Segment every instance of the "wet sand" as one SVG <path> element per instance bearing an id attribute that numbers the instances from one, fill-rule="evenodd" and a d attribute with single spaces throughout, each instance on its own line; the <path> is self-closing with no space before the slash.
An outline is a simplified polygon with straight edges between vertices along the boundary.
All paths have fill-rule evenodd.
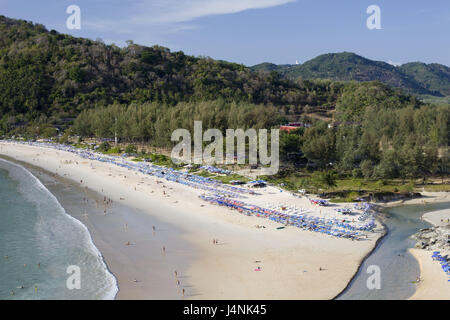
<path id="1" fill-rule="evenodd" d="M 189 288 L 189 296 L 195 296 L 195 289 L 189 282 L 189 278 L 186 274 L 187 267 L 195 257 L 195 249 L 191 246 L 180 236 L 181 231 L 173 226 L 158 220 L 138 210 L 119 203 L 105 204 L 105 196 L 87 188 L 83 188 L 69 179 L 56 176 L 46 171 L 24 163 L 20 163 L 41 180 L 48 190 L 55 195 L 60 203 L 69 214 L 83 223 L 88 228 L 95 244 L 102 254 L 106 264 L 118 280 L 119 291 L 115 299 L 168 299 L 173 300 L 182 298 L 181 290 Z M 178 286 L 173 273 L 175 270 L 180 283 Z M 165 254 L 161 251 L 164 245 L 167 249 Z"/>

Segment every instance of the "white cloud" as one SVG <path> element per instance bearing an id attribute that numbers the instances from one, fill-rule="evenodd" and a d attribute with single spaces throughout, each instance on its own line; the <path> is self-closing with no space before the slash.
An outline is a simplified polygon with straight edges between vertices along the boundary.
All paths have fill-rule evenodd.
<path id="1" fill-rule="evenodd" d="M 403 64 L 399 62 L 393 62 L 392 60 L 388 60 L 387 63 L 396 67 L 400 66 L 401 65 Z"/>
<path id="2" fill-rule="evenodd" d="M 113 30 L 119 33 L 127 33 L 137 31 L 137 28 L 143 28 L 150 27 L 155 30 L 156 29 L 166 30 L 167 33 L 171 33 L 181 30 L 192 29 L 198 27 L 191 24 L 191 21 L 203 17 L 214 15 L 219 15 L 236 13 L 252 9 L 260 9 L 272 7 L 294 2 L 297 0 L 138 0 L 128 7 L 121 18 L 107 19 L 98 19 L 85 22 L 85 26 L 100 31 Z"/>
<path id="3" fill-rule="evenodd" d="M 298 0 L 136 0 L 131 3 L 127 3 L 125 8 L 123 2 L 117 2 L 114 8 L 114 12 L 115 16 L 109 16 L 106 14 L 102 14 L 102 18 L 85 18 L 82 26 L 101 34 L 104 34 L 105 38 L 114 39 L 116 44 L 124 43 L 124 39 L 132 39 L 137 43 L 148 45 L 156 43 L 169 46 L 166 42 L 167 35 L 187 30 L 201 28 L 201 24 L 194 20 L 204 17 L 215 15 L 231 14 L 241 12 L 252 9 L 263 9 L 282 5 L 294 2 Z M 120 15 L 116 16 L 119 11 Z"/>
<path id="4" fill-rule="evenodd" d="M 212 15 L 216 15 L 236 13 L 251 9 L 260 9 L 272 7 L 294 2 L 297 0 L 148 0 L 144 0 L 139 5 L 143 13 L 135 17 L 134 20 L 143 22 L 145 21 L 153 23 L 174 23 L 191 21 L 198 18 Z"/>

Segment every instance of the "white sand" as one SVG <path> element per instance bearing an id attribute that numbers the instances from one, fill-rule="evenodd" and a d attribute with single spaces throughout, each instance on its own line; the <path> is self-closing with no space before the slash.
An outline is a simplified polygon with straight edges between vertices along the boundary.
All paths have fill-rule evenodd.
<path id="1" fill-rule="evenodd" d="M 446 209 L 445 209 L 437 211 L 426 213 L 423 217 L 426 221 L 436 226 L 444 226 L 449 225 L 448 219 L 450 219 L 450 208 Z"/>
<path id="2" fill-rule="evenodd" d="M 432 260 L 432 251 L 430 251 L 419 249 L 410 249 L 410 251 L 419 262 L 421 273 L 421 280 L 418 284 L 416 292 L 410 299 L 413 300 L 450 300 L 450 282 L 447 281 L 448 277 L 443 271 L 439 263 Z"/>
<path id="3" fill-rule="evenodd" d="M 331 299 L 344 289 L 356 271 L 363 258 L 373 247 L 380 233 L 369 234 L 369 241 L 354 241 L 336 238 L 291 227 L 281 230 L 275 230 L 280 225 L 265 219 L 245 216 L 233 211 L 206 203 L 197 197 L 203 192 L 180 184 L 163 180 L 159 184 L 157 178 L 101 162 L 86 160 L 72 153 L 46 148 L 4 143 L 0 143 L 0 154 L 37 166 L 73 180 L 112 199 L 140 210 L 182 230 L 182 236 L 198 258 L 188 266 L 183 266 L 186 271 L 187 280 L 192 287 L 186 287 L 187 298 L 198 299 Z M 306 198 L 298 199 L 271 187 L 258 196 L 252 196 L 244 201 L 255 204 L 286 204 L 313 210 L 309 214 L 331 217 L 337 215 L 331 208 L 313 207 Z M 113 256 L 114 249 L 103 253 L 107 262 L 118 258 L 122 268 L 132 268 L 144 261 L 130 261 L 122 258 L 120 254 Z M 128 284 L 110 264 L 111 271 L 117 276 L 121 289 Z M 152 281 L 150 272 L 138 275 L 141 282 Z M 130 294 L 119 298 L 140 298 Z M 211 244 L 214 238 L 219 240 L 219 245 Z M 254 225 L 264 225 L 266 229 L 258 229 Z M 262 267 L 262 271 L 253 271 L 258 266 Z M 168 274 L 172 274 L 174 270 L 167 270 Z M 189 292 L 196 292 L 190 297 Z M 143 292 L 141 298 L 146 298 Z"/>
<path id="4" fill-rule="evenodd" d="M 401 205 L 420 204 L 446 202 L 450 201 L 450 192 L 431 192 L 423 191 L 419 193 L 423 196 L 422 197 L 404 200 L 394 201 L 387 203 L 381 203 L 382 206 L 389 207 L 397 206 Z"/>
<path id="5" fill-rule="evenodd" d="M 448 282 L 448 277 L 443 271 L 439 263 L 432 260 L 432 250 L 410 249 L 410 251 L 419 262 L 421 273 L 421 280 L 418 285 L 416 292 L 410 299 L 417 300 L 450 300 L 450 282 Z M 450 219 L 450 208 L 427 213 L 422 217 L 430 223 L 436 226 L 448 225 L 447 219 Z M 441 193 L 437 193 L 429 194 L 429 196 L 435 198 L 436 201 L 449 201 L 449 192 L 443 192 Z"/>

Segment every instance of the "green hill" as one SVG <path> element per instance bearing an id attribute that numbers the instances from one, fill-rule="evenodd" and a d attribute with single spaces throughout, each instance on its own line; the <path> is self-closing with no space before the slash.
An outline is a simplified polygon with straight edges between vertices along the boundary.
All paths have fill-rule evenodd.
<path id="1" fill-rule="evenodd" d="M 434 64 L 427 65 L 422 63 L 411 63 L 396 67 L 385 62 L 371 60 L 349 52 L 333 53 L 321 55 L 300 65 L 280 66 L 264 63 L 252 67 L 254 70 L 277 71 L 284 77 L 290 79 L 296 79 L 300 77 L 304 79 L 328 79 L 342 81 L 380 81 L 390 86 L 401 88 L 408 93 L 441 97 L 450 95 L 450 69 L 444 65 Z"/>
<path id="2" fill-rule="evenodd" d="M 404 64 L 398 68 L 400 71 L 409 76 L 419 83 L 424 87 L 429 90 L 435 92 L 435 95 L 439 95 L 450 96 L 450 68 L 446 66 L 439 64 L 434 63 L 432 64 L 426 64 L 419 62 L 410 63 Z"/>
<path id="3" fill-rule="evenodd" d="M 284 79 L 275 74 L 263 74 L 254 72 L 244 65 L 185 55 L 182 51 L 172 52 L 166 48 L 158 46 L 148 47 L 135 44 L 130 41 L 127 47 L 121 48 L 114 45 L 106 45 L 101 40 L 95 41 L 58 33 L 54 30 L 49 31 L 42 25 L 0 16 L 0 130 L 5 132 L 29 122 L 59 124 L 78 115 L 82 110 L 114 104 L 123 104 L 152 102 L 172 106 L 182 102 L 196 102 L 220 99 L 226 102 L 243 102 L 253 104 L 274 105 L 279 107 L 297 105 L 320 106 L 329 105 L 336 101 L 339 90 L 324 83 L 304 82 L 300 84 Z"/>

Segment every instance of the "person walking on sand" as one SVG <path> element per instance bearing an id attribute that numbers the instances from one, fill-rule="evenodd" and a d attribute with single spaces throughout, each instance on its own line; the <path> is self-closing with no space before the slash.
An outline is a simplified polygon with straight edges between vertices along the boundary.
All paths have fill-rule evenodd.
<path id="1" fill-rule="evenodd" d="M 163 246 L 162 249 L 163 255 L 165 255 L 166 251 L 165 246 Z"/>
<path id="2" fill-rule="evenodd" d="M 183 297 L 185 297 L 185 289 L 183 287 L 182 292 Z"/>
<path id="3" fill-rule="evenodd" d="M 174 271 L 174 275 L 176 279 L 177 277 L 177 271 Z"/>

